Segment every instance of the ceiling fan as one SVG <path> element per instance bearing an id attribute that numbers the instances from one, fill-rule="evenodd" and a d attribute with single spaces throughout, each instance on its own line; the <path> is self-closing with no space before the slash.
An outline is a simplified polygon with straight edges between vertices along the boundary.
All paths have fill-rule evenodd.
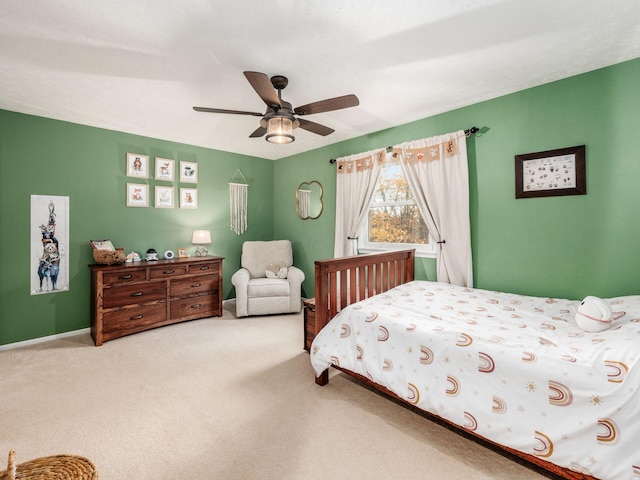
<path id="1" fill-rule="evenodd" d="M 204 107 L 193 107 L 195 111 L 227 114 L 248 115 L 261 117 L 260 126 L 248 137 L 257 138 L 266 135 L 266 140 L 273 143 L 289 143 L 294 141 L 293 129 L 299 127 L 312 133 L 324 136 L 331 134 L 334 130 L 326 126 L 298 117 L 313 114 L 327 112 L 351 107 L 359 105 L 359 99 L 353 94 L 336 97 L 293 108 L 290 103 L 282 100 L 282 91 L 288 84 L 288 78 L 279 74 L 269 78 L 266 74 L 258 72 L 244 71 L 245 76 L 258 95 L 267 105 L 266 113 L 232 110 Z"/>

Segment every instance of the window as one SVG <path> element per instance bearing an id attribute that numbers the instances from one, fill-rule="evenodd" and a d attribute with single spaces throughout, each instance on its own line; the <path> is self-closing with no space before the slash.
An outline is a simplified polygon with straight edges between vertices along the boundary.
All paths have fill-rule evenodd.
<path id="1" fill-rule="evenodd" d="M 370 204 L 367 218 L 359 236 L 360 241 L 359 248 L 361 252 L 415 248 L 418 256 L 434 256 L 435 252 L 426 226 L 417 208 L 414 198 L 397 160 L 387 159 L 382 167 L 378 183 Z"/>

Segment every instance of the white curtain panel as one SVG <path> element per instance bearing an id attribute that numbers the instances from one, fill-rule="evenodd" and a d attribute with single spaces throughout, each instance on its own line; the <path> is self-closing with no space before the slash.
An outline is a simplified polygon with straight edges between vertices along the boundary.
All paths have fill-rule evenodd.
<path id="1" fill-rule="evenodd" d="M 376 150 L 339 158 L 337 160 L 336 205 L 336 216 L 334 254 L 334 258 L 357 255 L 357 236 L 366 218 L 370 202 L 376 187 L 377 182 L 385 157 L 385 149 Z"/>
<path id="2" fill-rule="evenodd" d="M 469 188 L 466 137 L 463 130 L 456 132 L 409 142 L 394 146 L 394 152 L 400 152 L 402 169 L 414 196 L 417 206 L 425 221 L 433 241 L 437 242 L 437 281 L 449 283 L 461 286 L 473 287 L 473 280 L 469 206 Z"/>

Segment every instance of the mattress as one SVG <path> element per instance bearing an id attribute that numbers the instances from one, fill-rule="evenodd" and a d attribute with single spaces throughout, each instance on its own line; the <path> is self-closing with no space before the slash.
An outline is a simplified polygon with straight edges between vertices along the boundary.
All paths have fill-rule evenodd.
<path id="1" fill-rule="evenodd" d="M 580 301 L 534 297 L 462 287 L 436 282 L 413 281 L 347 307 L 338 313 L 315 338 L 311 348 L 311 362 L 317 376 L 332 364 L 365 376 L 421 409 L 439 416 L 490 440 L 588 475 L 604 479 L 628 479 L 640 477 L 640 295 L 605 299 L 611 307 L 614 319 L 609 329 L 598 333 L 586 332 L 576 325 L 575 314 Z"/>

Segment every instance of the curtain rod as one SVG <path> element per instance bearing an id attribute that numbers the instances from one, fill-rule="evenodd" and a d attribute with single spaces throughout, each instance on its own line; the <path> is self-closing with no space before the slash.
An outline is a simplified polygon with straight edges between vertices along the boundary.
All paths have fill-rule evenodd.
<path id="1" fill-rule="evenodd" d="M 474 126 L 472 127 L 464 130 L 465 136 L 468 137 L 475 134 L 479 132 L 480 130 L 478 127 Z M 332 164 L 336 163 L 337 159 L 330 159 L 328 163 Z M 386 146 L 386 151 L 388 152 L 392 151 L 393 147 L 392 146 L 388 146 L 387 148 Z"/>

